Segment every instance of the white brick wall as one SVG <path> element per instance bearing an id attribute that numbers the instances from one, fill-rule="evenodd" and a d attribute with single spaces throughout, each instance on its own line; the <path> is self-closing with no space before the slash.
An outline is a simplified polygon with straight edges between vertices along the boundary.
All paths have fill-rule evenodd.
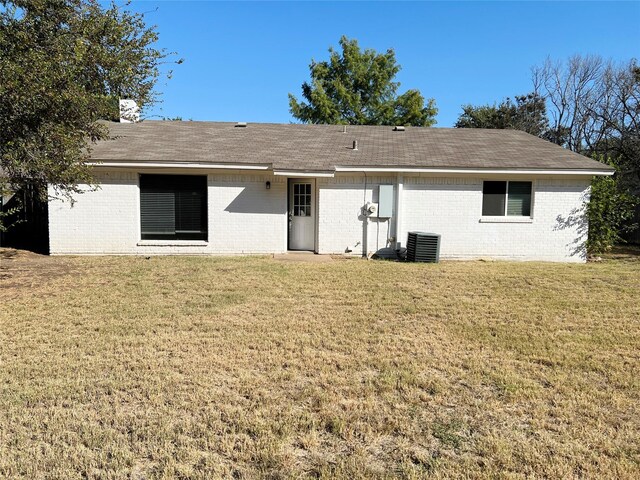
<path id="1" fill-rule="evenodd" d="M 590 180 L 534 180 L 533 185 L 532 223 L 484 223 L 480 222 L 482 210 L 482 180 L 462 178 L 405 178 L 402 208 L 402 223 L 399 237 L 404 245 L 408 231 L 427 231 L 441 234 L 441 258 L 471 259 L 476 258 L 490 258 L 582 262 L 586 259 L 585 244 L 587 233 L 583 204 L 589 193 Z M 499 218 L 508 221 L 509 217 Z"/>
<path id="2" fill-rule="evenodd" d="M 100 173 L 100 190 L 79 194 L 73 207 L 68 202 L 50 201 L 49 213 L 51 254 L 219 254 L 284 252 L 287 247 L 287 179 L 269 174 L 208 174 L 208 193 L 209 242 L 190 242 L 186 245 L 162 245 L 158 242 L 140 242 L 140 233 L 138 173 L 114 172 Z M 589 191 L 589 180 L 538 179 L 534 181 L 533 218 L 530 223 L 481 223 L 482 183 L 481 178 L 434 178 L 405 176 L 401 203 L 402 220 L 397 237 L 404 245 L 408 230 L 431 231 L 442 235 L 441 257 L 465 259 L 480 258 L 563 261 L 584 261 L 586 233 L 583 205 Z M 334 178 L 317 178 L 317 253 L 343 253 L 347 250 L 356 255 L 375 252 L 388 246 L 388 237 L 396 235 L 395 215 L 397 206 L 394 200 L 394 216 L 391 220 L 362 217 L 361 208 L 368 201 L 377 202 L 378 184 L 396 184 L 396 176 L 368 176 L 367 180 L 361 175 L 338 175 Z M 271 181 L 271 190 L 265 188 L 265 181 Z"/>
<path id="3" fill-rule="evenodd" d="M 180 246 L 178 241 L 166 246 L 154 241 L 140 242 L 139 191 L 137 173 L 119 172 L 104 172 L 98 178 L 101 188 L 76 196 L 75 204 L 54 200 L 49 203 L 50 250 L 52 254 L 181 254 L 258 253 L 282 252 L 286 250 L 286 212 L 287 206 L 286 179 L 263 175 L 208 175 L 208 200 L 209 238 L 207 244 L 200 242 L 183 242 L 189 245 Z M 271 181 L 271 187 L 268 191 L 265 186 L 266 181 Z"/>
<path id="4" fill-rule="evenodd" d="M 85 254 L 114 253 L 133 253 L 139 237 L 139 206 L 137 180 L 137 175 L 128 173 L 112 173 L 96 177 L 100 184 L 99 189 L 75 196 L 75 202 L 53 200 L 49 201 L 49 233 L 51 254 L 66 254 L 81 253 Z M 50 188 L 49 195 L 55 195 Z"/>
<path id="5" fill-rule="evenodd" d="M 368 176 L 365 189 L 365 176 L 357 176 L 326 178 L 318 179 L 319 216 L 318 221 L 318 253 L 344 253 L 348 249 L 358 255 L 373 253 L 388 246 L 387 240 L 393 233 L 393 219 L 366 218 L 362 214 L 362 207 L 369 201 L 378 203 L 378 185 L 383 184 L 395 184 L 395 177 Z"/>

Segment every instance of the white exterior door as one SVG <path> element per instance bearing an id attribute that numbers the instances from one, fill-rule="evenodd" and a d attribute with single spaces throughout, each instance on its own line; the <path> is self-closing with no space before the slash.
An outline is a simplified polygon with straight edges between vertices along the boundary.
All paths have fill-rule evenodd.
<path id="1" fill-rule="evenodd" d="M 289 249 L 294 250 L 309 250 L 313 251 L 315 247 L 315 180 L 297 179 L 292 179 L 289 183 Z"/>

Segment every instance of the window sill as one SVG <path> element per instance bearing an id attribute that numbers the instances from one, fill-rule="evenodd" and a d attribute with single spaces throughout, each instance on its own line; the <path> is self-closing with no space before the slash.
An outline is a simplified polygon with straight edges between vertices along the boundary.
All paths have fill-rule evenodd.
<path id="1" fill-rule="evenodd" d="M 482 216 L 479 221 L 481 223 L 533 223 L 533 218 L 529 217 L 507 216 Z"/>
<path id="2" fill-rule="evenodd" d="M 168 247 L 202 247 L 208 245 L 208 241 L 196 240 L 141 240 L 135 245 L 139 246 Z"/>

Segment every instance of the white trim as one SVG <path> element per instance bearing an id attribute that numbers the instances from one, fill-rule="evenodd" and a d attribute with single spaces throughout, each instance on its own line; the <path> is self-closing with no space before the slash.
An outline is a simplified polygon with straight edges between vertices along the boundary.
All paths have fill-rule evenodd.
<path id="1" fill-rule="evenodd" d="M 319 213 L 318 206 L 317 181 L 315 179 L 310 179 L 303 177 L 296 177 L 294 178 L 289 178 L 287 184 L 287 201 L 288 205 L 287 214 L 287 251 L 293 251 L 298 252 L 311 251 L 317 254 L 318 248 L 318 223 Z M 289 222 L 291 211 L 294 207 L 293 203 L 293 191 L 292 186 L 297 183 L 300 184 L 312 184 L 312 203 L 311 205 L 313 233 L 313 247 L 311 250 L 303 249 L 292 249 L 290 243 L 291 230 L 289 227 Z"/>
<path id="2" fill-rule="evenodd" d="M 482 216 L 479 220 L 480 223 L 533 223 L 533 218 L 525 216 L 520 217 L 516 216 Z"/>
<path id="3" fill-rule="evenodd" d="M 376 172 L 399 173 L 423 173 L 446 174 L 491 174 L 514 175 L 563 175 L 608 176 L 613 175 L 615 171 L 568 169 L 480 169 L 458 168 L 421 168 L 399 167 L 368 167 L 346 166 L 335 166 L 335 172 Z M 96 162 L 87 162 L 88 166 L 111 168 L 182 168 L 205 169 L 250 170 L 268 171 L 272 169 L 271 165 L 261 164 L 243 164 L 239 163 L 231 164 L 180 162 Z M 317 172 L 304 172 L 292 170 L 280 170 L 274 169 L 272 173 L 276 176 L 299 177 L 318 177 L 331 178 L 335 176 L 334 172 L 321 171 Z"/>
<path id="4" fill-rule="evenodd" d="M 296 178 L 307 178 L 311 177 L 314 178 L 318 177 L 333 178 L 335 173 L 331 172 L 301 172 L 297 171 L 277 170 L 273 170 L 273 174 L 276 176 L 284 176 Z"/>
<path id="5" fill-rule="evenodd" d="M 319 250 L 319 241 L 320 221 L 319 223 L 320 215 L 319 188 L 318 181 L 314 179 L 314 197 L 315 207 L 314 214 L 315 212 L 314 229 L 314 253 L 318 254 Z"/>
<path id="6" fill-rule="evenodd" d="M 393 248 L 401 248 L 404 236 L 402 229 L 402 218 L 403 210 L 402 206 L 403 200 L 404 183 L 404 179 L 402 174 L 397 174 L 396 179 L 395 218 L 395 229 L 394 234 L 396 241 L 395 245 L 393 245 Z"/>
<path id="7" fill-rule="evenodd" d="M 136 214 L 136 238 L 140 241 L 142 237 L 141 214 L 141 195 L 140 180 L 141 174 L 137 172 L 136 177 L 136 190 L 135 194 L 137 207 Z"/>
<path id="8" fill-rule="evenodd" d="M 136 243 L 137 246 L 141 246 L 148 247 L 146 246 L 163 247 L 203 247 L 208 245 L 208 241 L 190 240 L 141 240 Z"/>
<path id="9" fill-rule="evenodd" d="M 406 173 L 438 173 L 453 174 L 457 173 L 466 174 L 493 174 L 516 175 L 587 175 L 592 176 L 596 175 L 609 176 L 614 174 L 614 171 L 585 170 L 557 169 L 553 170 L 509 169 L 477 169 L 455 168 L 414 168 L 392 167 L 355 167 L 335 166 L 335 172 L 383 172 Z"/>
<path id="10" fill-rule="evenodd" d="M 94 167 L 105 167 L 112 168 L 116 167 L 129 168 L 184 168 L 207 169 L 219 169 L 242 170 L 269 170 L 271 165 L 247 164 L 224 164 L 204 163 L 182 162 L 110 162 L 91 162 L 87 164 Z"/>
<path id="11" fill-rule="evenodd" d="M 137 187 L 136 191 L 137 203 L 137 238 L 140 239 L 136 244 L 138 246 L 148 246 L 169 247 L 173 246 L 180 247 L 200 247 L 208 245 L 208 240 L 175 240 L 177 239 L 162 240 L 154 239 L 142 240 L 141 209 L 141 193 L 140 180 L 142 175 L 147 175 L 149 174 L 137 172 Z M 207 211 L 207 235 L 209 235 L 209 179 L 209 175 L 198 175 L 205 177 L 206 186 L 205 187 Z"/>
<path id="12" fill-rule="evenodd" d="M 533 201 L 535 197 L 535 190 L 536 184 L 534 180 L 525 181 L 525 183 L 531 183 L 530 202 L 529 208 L 530 212 L 529 216 L 508 216 L 509 190 L 509 186 L 510 180 L 492 180 L 482 179 L 482 192 L 483 194 L 481 208 L 481 213 L 484 206 L 484 185 L 486 181 L 499 182 L 505 182 L 505 197 L 504 210 L 502 215 L 488 216 L 481 216 L 480 221 L 482 223 L 532 223 L 525 220 L 527 219 L 533 221 Z M 509 218 L 515 219 L 513 221 L 495 220 L 496 219 L 504 219 Z M 524 182 L 512 180 L 515 182 L 522 183 Z"/>

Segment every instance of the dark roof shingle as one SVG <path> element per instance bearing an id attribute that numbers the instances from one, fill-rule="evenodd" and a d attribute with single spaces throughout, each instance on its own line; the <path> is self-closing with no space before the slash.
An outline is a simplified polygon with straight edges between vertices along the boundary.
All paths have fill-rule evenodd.
<path id="1" fill-rule="evenodd" d="M 550 169 L 611 171 L 611 167 L 520 131 L 504 130 L 406 127 L 405 131 L 395 131 L 389 126 L 347 126 L 347 133 L 343 133 L 343 126 L 331 125 L 269 124 L 250 123 L 245 127 L 236 128 L 234 123 L 210 122 L 143 121 L 135 124 L 108 123 L 113 139 L 93 145 L 92 156 L 93 161 L 120 162 L 254 164 L 268 165 L 279 170 L 333 171 L 337 166 L 349 167 L 456 168 L 481 169 Z M 358 140 L 358 151 L 353 151 L 352 145 L 354 140 Z"/>

